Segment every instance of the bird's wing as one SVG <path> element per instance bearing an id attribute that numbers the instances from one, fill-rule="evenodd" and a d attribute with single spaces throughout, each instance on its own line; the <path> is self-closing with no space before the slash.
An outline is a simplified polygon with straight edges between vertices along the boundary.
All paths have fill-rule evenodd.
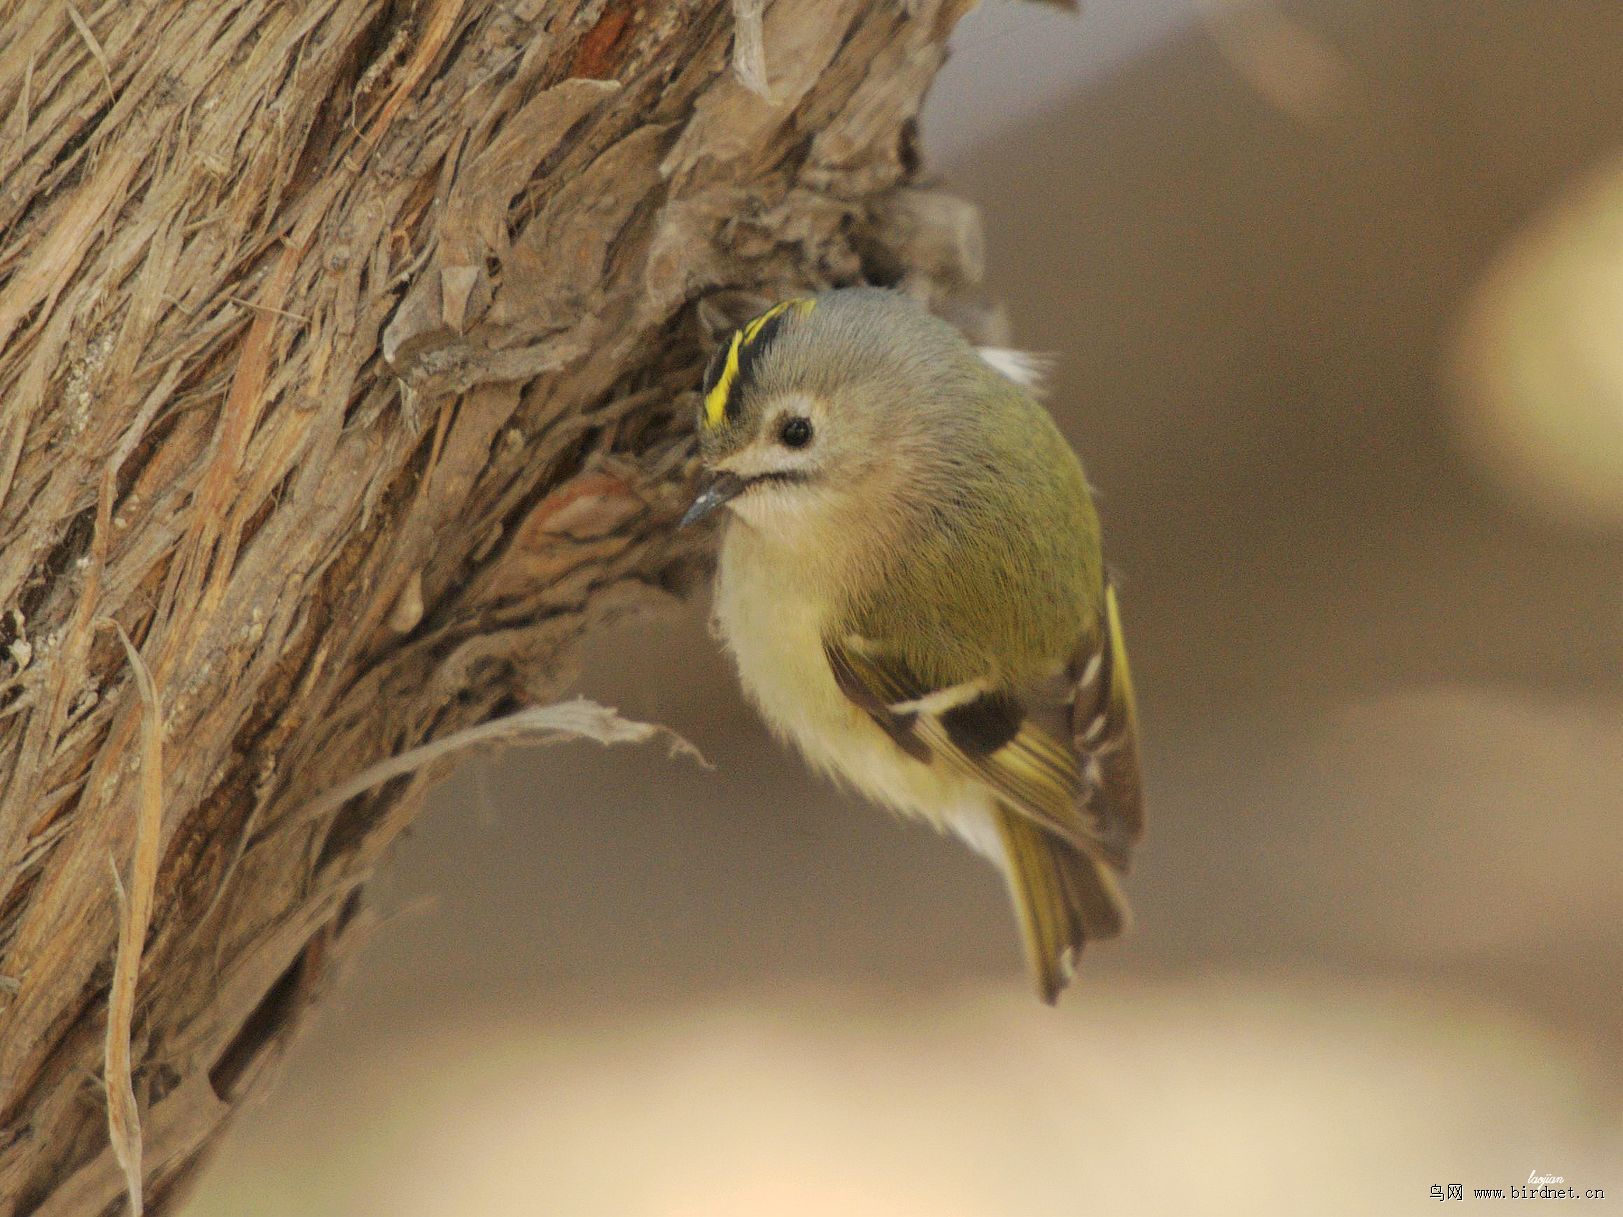
<path id="1" fill-rule="evenodd" d="M 906 753 L 928 764 L 947 764 L 982 782 L 998 804 L 995 819 L 1028 956 L 1041 998 L 1050 1004 L 1067 982 L 1085 942 L 1120 934 L 1130 918 L 1116 878 L 1125 868 L 1142 822 L 1135 705 L 1114 590 L 1107 583 L 1097 623 L 1084 633 L 1069 661 L 1050 678 L 1016 690 L 978 679 L 932 688 L 885 641 L 848 633 L 823 642 L 836 685 Z"/>
<path id="2" fill-rule="evenodd" d="M 1069 717 L 1072 747 L 1080 765 L 1082 811 L 1107 859 L 1125 872 L 1132 847 L 1141 836 L 1143 824 L 1142 789 L 1136 706 L 1114 586 L 1105 583 L 1103 630 L 1083 641 L 1072 661 L 1075 679 Z"/>
<path id="3" fill-rule="evenodd" d="M 1113 589 L 1107 587 L 1102 627 L 1085 634 L 1069 664 L 1049 680 L 1021 688 L 1006 688 L 985 679 L 930 688 L 885 641 L 849 633 L 824 639 L 825 653 L 839 690 L 889 735 L 901 750 L 922 761 L 945 763 L 983 782 L 998 801 L 1075 846 L 1123 868 L 1142 823 L 1135 706 Z"/>
<path id="4" fill-rule="evenodd" d="M 1030 720 L 1020 699 L 1008 691 L 988 689 L 978 681 L 936 689 L 925 688 L 897 657 L 873 648 L 867 640 L 850 636 L 824 645 L 838 687 L 908 754 L 926 763 L 944 763 L 978 779 L 1000 800 L 1059 836 L 1081 845 L 1089 833 L 1078 812 L 1079 769 L 1067 749 Z"/>

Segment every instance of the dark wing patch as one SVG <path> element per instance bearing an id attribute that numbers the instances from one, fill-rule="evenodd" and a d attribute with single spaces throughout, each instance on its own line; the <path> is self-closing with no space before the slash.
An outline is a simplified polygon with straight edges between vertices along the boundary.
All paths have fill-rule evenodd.
<path id="1" fill-rule="evenodd" d="M 1024 706 L 1010 693 L 990 690 L 969 701 L 946 710 L 939 715 L 941 724 L 953 745 L 970 757 L 986 757 L 1006 746 L 1018 735 L 1025 718 Z"/>

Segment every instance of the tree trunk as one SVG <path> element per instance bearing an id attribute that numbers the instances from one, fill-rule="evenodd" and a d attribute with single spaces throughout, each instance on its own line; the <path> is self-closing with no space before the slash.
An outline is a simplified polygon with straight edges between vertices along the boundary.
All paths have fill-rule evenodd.
<path id="1" fill-rule="evenodd" d="M 233 1110 L 260 1082 L 348 944 L 361 885 L 422 804 L 429 771 L 402 776 L 334 807 L 320 797 L 372 762 L 559 692 L 575 640 L 597 621 L 686 588 L 706 561 L 701 542 L 672 532 L 689 471 L 694 390 L 711 331 L 757 300 L 824 284 L 902 280 L 973 313 L 979 254 L 972 211 L 916 186 L 913 121 L 952 24 L 971 0 L 776 0 L 751 38 L 753 1 L 219 0 L 0 1 L 0 1215 L 110 1213 L 143 1190 L 148 1211 L 169 1211 Z"/>

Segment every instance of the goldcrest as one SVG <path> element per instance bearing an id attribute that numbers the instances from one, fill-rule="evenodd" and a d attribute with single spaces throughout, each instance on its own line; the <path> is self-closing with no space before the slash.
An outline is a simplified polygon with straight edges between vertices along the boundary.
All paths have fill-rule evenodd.
<path id="1" fill-rule="evenodd" d="M 812 764 L 890 808 L 955 833 L 1004 870 L 1039 995 L 1051 1003 L 1069 979 L 1084 942 L 1118 935 L 1129 919 L 1119 884 L 1142 826 L 1136 711 L 1116 598 L 1102 563 L 1099 523 L 1079 460 L 1029 389 L 907 296 L 886 290 L 857 287 L 780 303 L 731 333 L 704 377 L 699 434 L 708 482 L 684 517 L 684 525 L 719 512 L 727 516 L 714 589 L 714 623 L 737 665 L 744 690 L 776 734 L 793 741 Z"/>

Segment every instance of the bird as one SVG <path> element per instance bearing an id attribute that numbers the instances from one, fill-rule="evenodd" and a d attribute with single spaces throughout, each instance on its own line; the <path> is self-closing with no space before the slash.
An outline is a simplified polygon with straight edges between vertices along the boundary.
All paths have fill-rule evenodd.
<path id="1" fill-rule="evenodd" d="M 781 301 L 730 333 L 708 362 L 698 398 L 698 450 L 705 478 L 680 524 L 723 519 L 712 597 L 712 628 L 735 662 L 743 690 L 775 735 L 796 745 L 811 765 L 891 810 L 955 834 L 1004 872 L 1037 994 L 1051 1005 L 1072 978 L 1084 944 L 1122 934 L 1131 918 L 1120 884 L 1143 825 L 1138 718 L 1115 589 L 1103 564 L 1098 516 L 1081 462 L 1021 375 L 1022 362 L 977 347 L 901 290 L 849 286 Z"/>

